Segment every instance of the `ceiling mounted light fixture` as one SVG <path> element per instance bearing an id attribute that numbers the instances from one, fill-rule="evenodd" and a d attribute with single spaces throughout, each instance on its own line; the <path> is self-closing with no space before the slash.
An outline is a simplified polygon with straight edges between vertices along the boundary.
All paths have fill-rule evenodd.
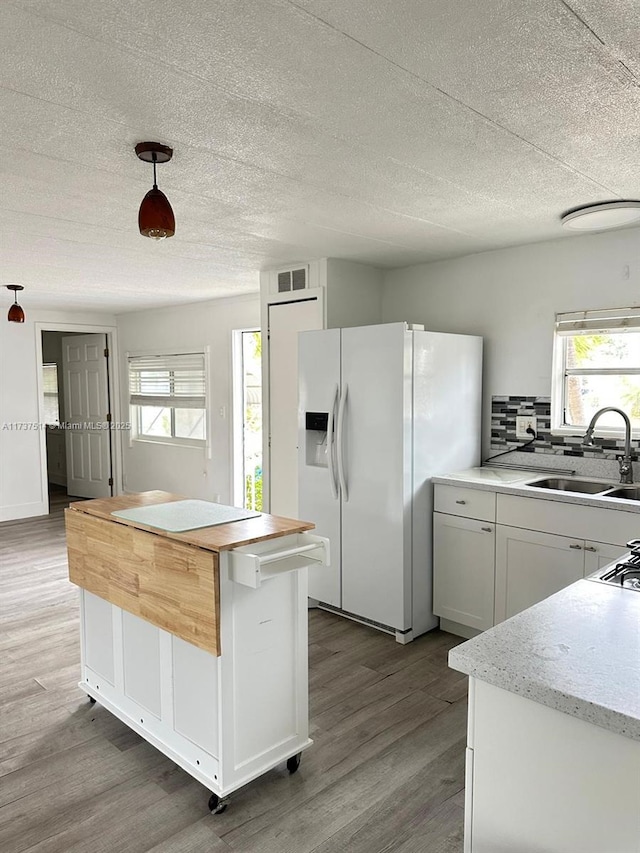
<path id="1" fill-rule="evenodd" d="M 135 147 L 135 152 L 139 159 L 153 164 L 153 187 L 145 196 L 140 206 L 138 220 L 140 233 L 155 240 L 161 240 L 175 235 L 175 217 L 169 201 L 163 192 L 158 189 L 156 178 L 156 164 L 165 163 L 172 159 L 173 149 L 167 146 L 154 142 L 140 142 Z"/>
<path id="2" fill-rule="evenodd" d="M 17 301 L 17 292 L 24 290 L 23 286 L 16 284 L 12 284 L 10 285 L 6 285 L 7 289 L 14 292 L 14 302 L 9 309 L 7 318 L 9 322 L 24 323 L 25 321 L 25 316 L 24 311 Z"/>
<path id="3" fill-rule="evenodd" d="M 583 232 L 602 230 L 621 227 L 640 221 L 640 201 L 619 201 L 590 205 L 564 214 L 561 219 L 562 226 L 568 230 Z"/>

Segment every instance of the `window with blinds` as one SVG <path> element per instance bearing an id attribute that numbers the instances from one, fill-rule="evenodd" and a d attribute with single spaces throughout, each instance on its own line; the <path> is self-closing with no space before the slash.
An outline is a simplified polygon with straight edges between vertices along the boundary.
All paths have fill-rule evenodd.
<path id="1" fill-rule="evenodd" d="M 60 422 L 59 399 L 58 376 L 57 367 L 56 363 L 43 364 L 43 385 L 44 407 L 44 416 L 45 424 L 52 426 L 59 426 Z"/>
<path id="2" fill-rule="evenodd" d="M 558 314 L 556 318 L 554 346 L 552 404 L 552 428 L 557 431 L 582 434 L 595 412 L 604 407 L 614 406 L 628 413 L 634 428 L 640 429 L 640 307 Z M 615 435 L 622 432 L 622 421 L 617 413 L 607 413 L 598 421 L 598 431 Z"/>
<path id="3" fill-rule="evenodd" d="M 129 389 L 134 437 L 143 440 L 162 441 L 179 444 L 203 445 L 206 441 L 206 373 L 204 353 L 186 353 L 182 354 L 138 356 L 129 358 Z"/>

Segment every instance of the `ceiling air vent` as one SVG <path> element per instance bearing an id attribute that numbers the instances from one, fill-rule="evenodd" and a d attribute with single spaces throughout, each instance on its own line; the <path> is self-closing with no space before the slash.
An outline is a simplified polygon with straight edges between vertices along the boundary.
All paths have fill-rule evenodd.
<path id="1" fill-rule="evenodd" d="M 282 271 L 278 273 L 278 291 L 279 293 L 306 289 L 307 285 L 307 269 L 305 267 L 297 269 Z"/>

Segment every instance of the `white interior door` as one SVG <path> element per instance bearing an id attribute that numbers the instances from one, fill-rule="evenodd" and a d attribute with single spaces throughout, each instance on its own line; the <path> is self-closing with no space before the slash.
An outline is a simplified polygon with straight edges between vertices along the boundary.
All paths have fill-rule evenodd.
<path id="1" fill-rule="evenodd" d="M 65 420 L 67 427 L 65 431 L 67 467 L 67 490 L 70 495 L 91 498 L 106 497 L 112 495 L 110 429 L 105 427 L 109 416 L 108 361 L 105 355 L 106 337 L 103 333 L 65 337 L 62 342 L 65 389 Z"/>
<path id="2" fill-rule="evenodd" d="M 321 329 L 323 325 L 322 308 L 317 298 L 270 304 L 269 309 L 269 409 L 270 450 L 269 480 L 270 484 L 270 513 L 296 519 L 298 512 L 298 332 L 308 330 Z"/>

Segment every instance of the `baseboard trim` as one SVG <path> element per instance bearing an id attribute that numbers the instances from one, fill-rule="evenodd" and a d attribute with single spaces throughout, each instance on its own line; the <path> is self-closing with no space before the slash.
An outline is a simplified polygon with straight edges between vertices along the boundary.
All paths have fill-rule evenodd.
<path id="1" fill-rule="evenodd" d="M 477 629 L 463 625 L 454 621 L 442 618 L 440 620 L 440 629 L 444 631 L 466 639 L 471 639 L 484 632 Z"/>
<path id="2" fill-rule="evenodd" d="M 27 504 L 7 506 L 0 508 L 0 522 L 18 520 L 25 518 L 29 518 L 38 516 L 47 515 L 49 511 L 48 503 L 40 501 Z"/>

